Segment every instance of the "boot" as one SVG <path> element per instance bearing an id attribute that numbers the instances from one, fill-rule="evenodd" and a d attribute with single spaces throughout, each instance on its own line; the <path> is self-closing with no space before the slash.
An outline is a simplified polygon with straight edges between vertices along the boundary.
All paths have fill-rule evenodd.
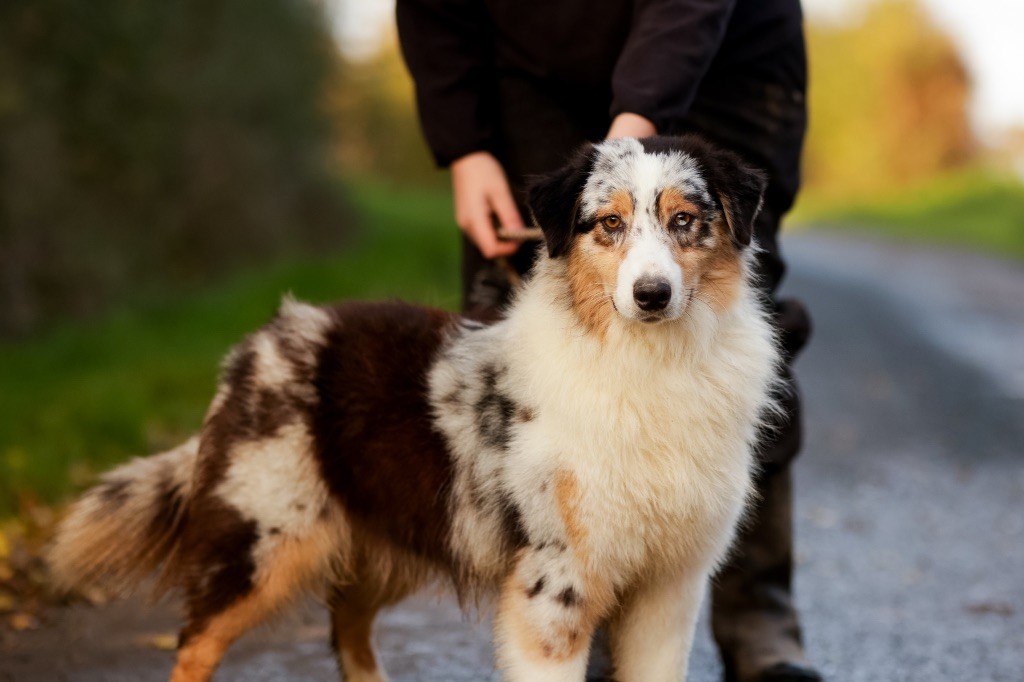
<path id="1" fill-rule="evenodd" d="M 759 499 L 741 532 L 733 558 L 713 582 L 712 629 L 722 657 L 726 681 L 731 682 L 814 682 L 823 679 L 807 662 L 803 649 L 800 627 L 791 592 L 792 560 L 792 487 L 789 467 L 763 475 L 758 482 Z"/>
<path id="2" fill-rule="evenodd" d="M 780 399 L 784 413 L 760 449 L 761 470 L 756 482 L 757 496 L 739 533 L 730 561 L 715 578 L 712 590 L 712 630 L 719 648 L 727 682 L 816 682 L 823 677 L 809 665 L 804 653 L 798 616 L 793 601 L 791 587 L 793 563 L 792 508 L 792 483 L 790 463 L 800 449 L 802 432 L 799 396 L 789 370 L 789 364 L 806 342 L 810 331 L 809 318 L 802 305 L 795 301 L 780 301 L 776 308 L 776 321 L 782 331 L 782 343 L 786 364 L 784 371 L 788 389 Z"/>

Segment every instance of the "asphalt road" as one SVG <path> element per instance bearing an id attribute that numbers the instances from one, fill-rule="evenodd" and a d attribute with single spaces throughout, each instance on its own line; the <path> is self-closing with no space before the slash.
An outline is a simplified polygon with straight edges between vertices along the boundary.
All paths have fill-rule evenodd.
<path id="1" fill-rule="evenodd" d="M 792 235 L 786 242 L 792 270 L 785 289 L 810 304 L 817 332 L 797 367 L 807 406 L 807 447 L 797 466 L 798 600 L 802 608 L 809 652 L 830 680 L 857 682 L 1023 681 L 1024 677 L 1024 266 L 982 257 L 817 233 Z M 41 630 L 0 634 L 0 680 L 142 681 L 166 679 L 174 654 L 153 645 L 175 630 L 173 610 L 129 601 L 100 608 L 79 607 L 50 611 Z M 456 681 L 494 679 L 487 624 L 464 619 L 449 600 L 421 597 L 384 616 L 379 628 L 380 649 L 393 681 Z M 332 680 L 337 678 L 328 648 L 326 619 L 317 605 L 313 605 L 243 640 L 231 651 L 218 680 Z M 702 628 L 691 659 L 691 681 L 719 680 L 720 671 L 706 626 Z"/>

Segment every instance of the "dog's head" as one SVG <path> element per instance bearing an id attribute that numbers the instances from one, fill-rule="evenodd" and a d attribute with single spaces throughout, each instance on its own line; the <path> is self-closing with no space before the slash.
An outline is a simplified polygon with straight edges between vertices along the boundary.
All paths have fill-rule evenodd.
<path id="1" fill-rule="evenodd" d="M 743 252 L 751 243 L 754 221 L 760 208 L 766 183 L 765 176 L 730 152 L 718 148 L 696 136 L 612 140 L 584 147 L 570 164 L 533 185 L 528 199 L 535 220 L 543 231 L 551 259 L 565 259 L 573 301 L 586 322 L 603 327 L 616 314 L 631 321 L 651 323 L 680 319 L 692 304 L 705 304 L 720 312 L 733 304 L 744 276 Z"/>

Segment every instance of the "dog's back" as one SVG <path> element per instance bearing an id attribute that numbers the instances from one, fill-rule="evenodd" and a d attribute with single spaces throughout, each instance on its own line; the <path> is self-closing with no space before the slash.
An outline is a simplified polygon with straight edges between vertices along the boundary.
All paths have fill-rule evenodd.
<path id="1" fill-rule="evenodd" d="M 50 551 L 54 582 L 66 589 L 88 585 L 119 594 L 130 592 L 158 568 L 158 588 L 179 590 L 185 598 L 186 624 L 182 631 L 180 679 L 200 679 L 215 666 L 216 652 L 306 588 L 332 587 L 339 638 L 357 637 L 345 623 L 397 600 L 428 578 L 434 565 L 446 566 L 451 464 L 441 435 L 432 426 L 426 384 L 427 370 L 456 318 L 448 313 L 400 303 L 350 303 L 321 308 L 286 300 L 274 320 L 236 346 L 225 362 L 219 387 L 198 437 L 167 453 L 135 460 L 113 471 L 71 507 Z M 190 638 L 213 631 L 191 655 Z M 373 662 L 357 656 L 346 665 L 366 668 Z"/>

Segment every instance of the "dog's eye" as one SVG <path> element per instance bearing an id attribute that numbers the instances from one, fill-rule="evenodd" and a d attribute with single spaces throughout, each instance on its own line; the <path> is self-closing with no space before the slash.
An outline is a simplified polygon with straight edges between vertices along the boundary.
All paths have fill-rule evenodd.
<path id="1" fill-rule="evenodd" d="M 612 215 L 603 219 L 601 222 L 606 229 L 614 231 L 622 227 L 622 221 L 619 216 Z"/>
<path id="2" fill-rule="evenodd" d="M 675 228 L 685 229 L 691 225 L 694 219 L 694 215 L 684 212 L 679 212 L 673 218 L 672 223 Z"/>

